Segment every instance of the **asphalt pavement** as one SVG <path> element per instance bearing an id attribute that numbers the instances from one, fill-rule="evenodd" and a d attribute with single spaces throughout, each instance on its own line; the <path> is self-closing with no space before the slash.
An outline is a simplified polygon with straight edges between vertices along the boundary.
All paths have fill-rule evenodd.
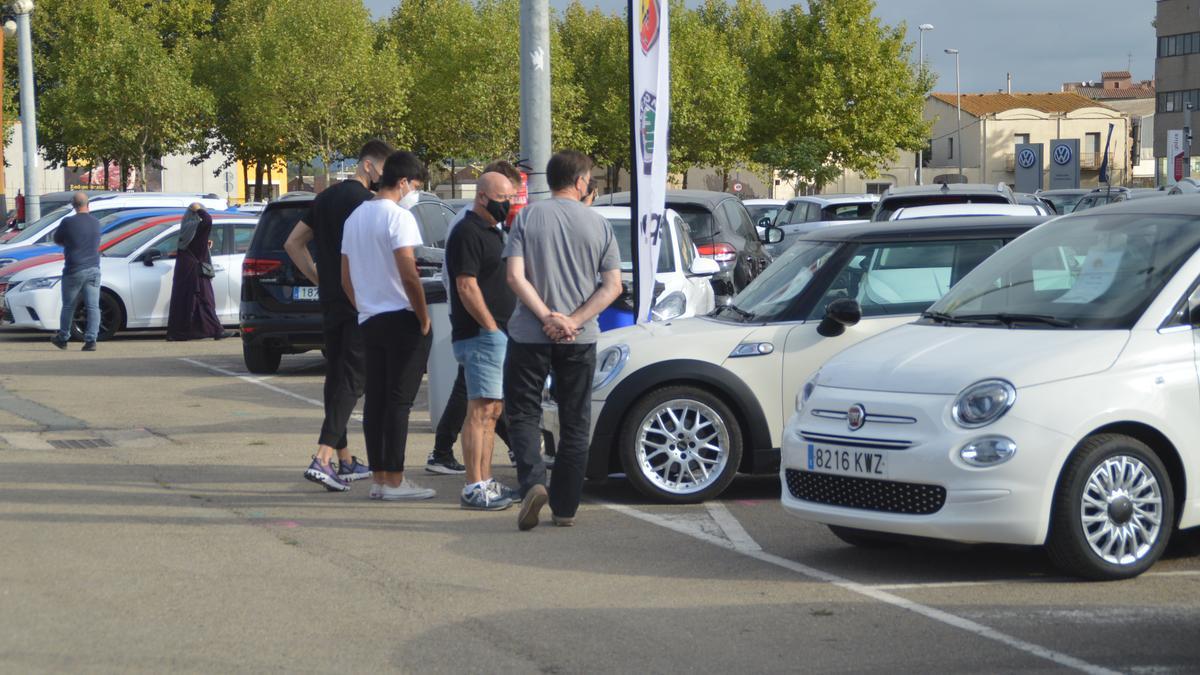
<path id="1" fill-rule="evenodd" d="M 646 502 L 622 479 L 588 484 L 576 527 L 517 532 L 515 509 L 497 513 L 466 512 L 457 507 L 461 478 L 427 475 L 422 467 L 433 440 L 422 392 L 413 418 L 408 457 L 411 479 L 438 490 L 437 499 L 415 505 L 368 501 L 364 482 L 348 493 L 333 494 L 301 479 L 319 431 L 323 362 L 318 353 L 288 357 L 275 377 L 251 376 L 242 367 L 239 340 L 167 343 L 160 333 L 118 338 L 93 353 L 59 352 L 43 335 L 0 331 L 0 672 L 489 672 L 502 673 L 917 672 L 1200 672 L 1200 558 L 1182 545 L 1140 579 L 1111 583 L 1086 583 L 1060 576 L 1037 549 L 932 545 L 870 550 L 845 546 L 822 526 L 795 520 L 779 507 L 776 477 L 740 477 L 722 499 L 702 505 L 668 506 Z M 498 444 L 496 475 L 514 485 L 515 473 Z M 353 422 L 351 447 L 363 457 L 360 426 Z"/>

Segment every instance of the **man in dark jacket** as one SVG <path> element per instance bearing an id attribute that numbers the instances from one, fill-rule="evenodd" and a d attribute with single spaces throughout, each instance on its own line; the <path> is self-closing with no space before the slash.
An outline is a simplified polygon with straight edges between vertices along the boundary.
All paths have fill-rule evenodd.
<path id="1" fill-rule="evenodd" d="M 60 349 L 66 349 L 78 304 L 82 296 L 86 312 L 86 322 L 83 351 L 95 351 L 100 321 L 99 298 L 101 272 L 99 248 L 101 224 L 98 219 L 90 214 L 87 193 L 75 192 L 71 200 L 76 214 L 63 219 L 53 236 L 53 241 L 64 248 L 65 261 L 61 280 L 62 306 L 58 331 L 51 342 Z"/>

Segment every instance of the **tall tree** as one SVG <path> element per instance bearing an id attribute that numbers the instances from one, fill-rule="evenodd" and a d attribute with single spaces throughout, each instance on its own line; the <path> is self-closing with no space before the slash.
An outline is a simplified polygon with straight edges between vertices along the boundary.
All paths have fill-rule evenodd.
<path id="1" fill-rule="evenodd" d="M 783 12 L 780 30 L 779 52 L 770 75 L 761 128 L 771 132 L 761 139 L 759 158 L 781 169 L 789 178 L 815 185 L 825 184 L 848 169 L 870 175 L 895 158 L 897 149 L 916 151 L 923 145 L 929 129 L 923 118 L 923 106 L 930 79 L 921 76 L 911 62 L 911 45 L 905 42 L 903 26 L 885 26 L 872 13 L 875 5 L 872 0 L 810 0 L 807 14 L 798 4 Z"/>
<path id="2" fill-rule="evenodd" d="M 629 96 L 629 51 L 626 21 L 620 16 L 605 13 L 597 8 L 586 9 L 579 0 L 573 0 L 558 23 L 558 32 L 562 45 L 562 57 L 573 64 L 583 100 L 580 122 L 592 140 L 592 155 L 599 165 L 609 167 L 609 185 L 616 189 L 620 170 L 630 162 Z"/>

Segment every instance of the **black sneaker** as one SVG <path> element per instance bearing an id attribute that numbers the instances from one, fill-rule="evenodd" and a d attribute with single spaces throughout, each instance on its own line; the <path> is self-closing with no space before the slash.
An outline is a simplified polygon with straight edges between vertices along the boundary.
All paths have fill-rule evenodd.
<path id="1" fill-rule="evenodd" d="M 68 345 L 67 341 L 61 339 L 56 335 L 50 339 L 53 345 L 61 350 L 66 350 Z"/>
<path id="2" fill-rule="evenodd" d="M 96 342 L 85 342 L 81 350 L 87 352 L 92 352 L 96 351 L 97 347 Z"/>
<path id="3" fill-rule="evenodd" d="M 426 470 L 428 473 L 445 475 L 458 475 L 465 474 L 465 466 L 456 461 L 453 454 L 443 456 L 436 453 L 430 453 L 427 459 Z"/>

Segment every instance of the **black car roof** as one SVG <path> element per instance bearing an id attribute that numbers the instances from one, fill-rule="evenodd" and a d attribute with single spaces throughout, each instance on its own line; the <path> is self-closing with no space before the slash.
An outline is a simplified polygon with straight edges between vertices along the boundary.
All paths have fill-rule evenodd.
<path id="1" fill-rule="evenodd" d="M 962 237 L 1017 236 L 1048 220 L 1046 216 L 964 216 L 864 223 L 830 226 L 805 234 L 800 240 L 840 242 L 867 242 L 894 241 L 898 239 L 932 240 Z"/>
<path id="2" fill-rule="evenodd" d="M 722 192 L 691 189 L 687 190 L 667 190 L 666 199 L 668 203 L 697 205 L 714 208 L 726 199 L 735 198 L 734 194 Z M 597 205 L 606 205 L 625 206 L 630 205 L 631 193 L 627 191 L 606 195 L 597 201 Z"/>

